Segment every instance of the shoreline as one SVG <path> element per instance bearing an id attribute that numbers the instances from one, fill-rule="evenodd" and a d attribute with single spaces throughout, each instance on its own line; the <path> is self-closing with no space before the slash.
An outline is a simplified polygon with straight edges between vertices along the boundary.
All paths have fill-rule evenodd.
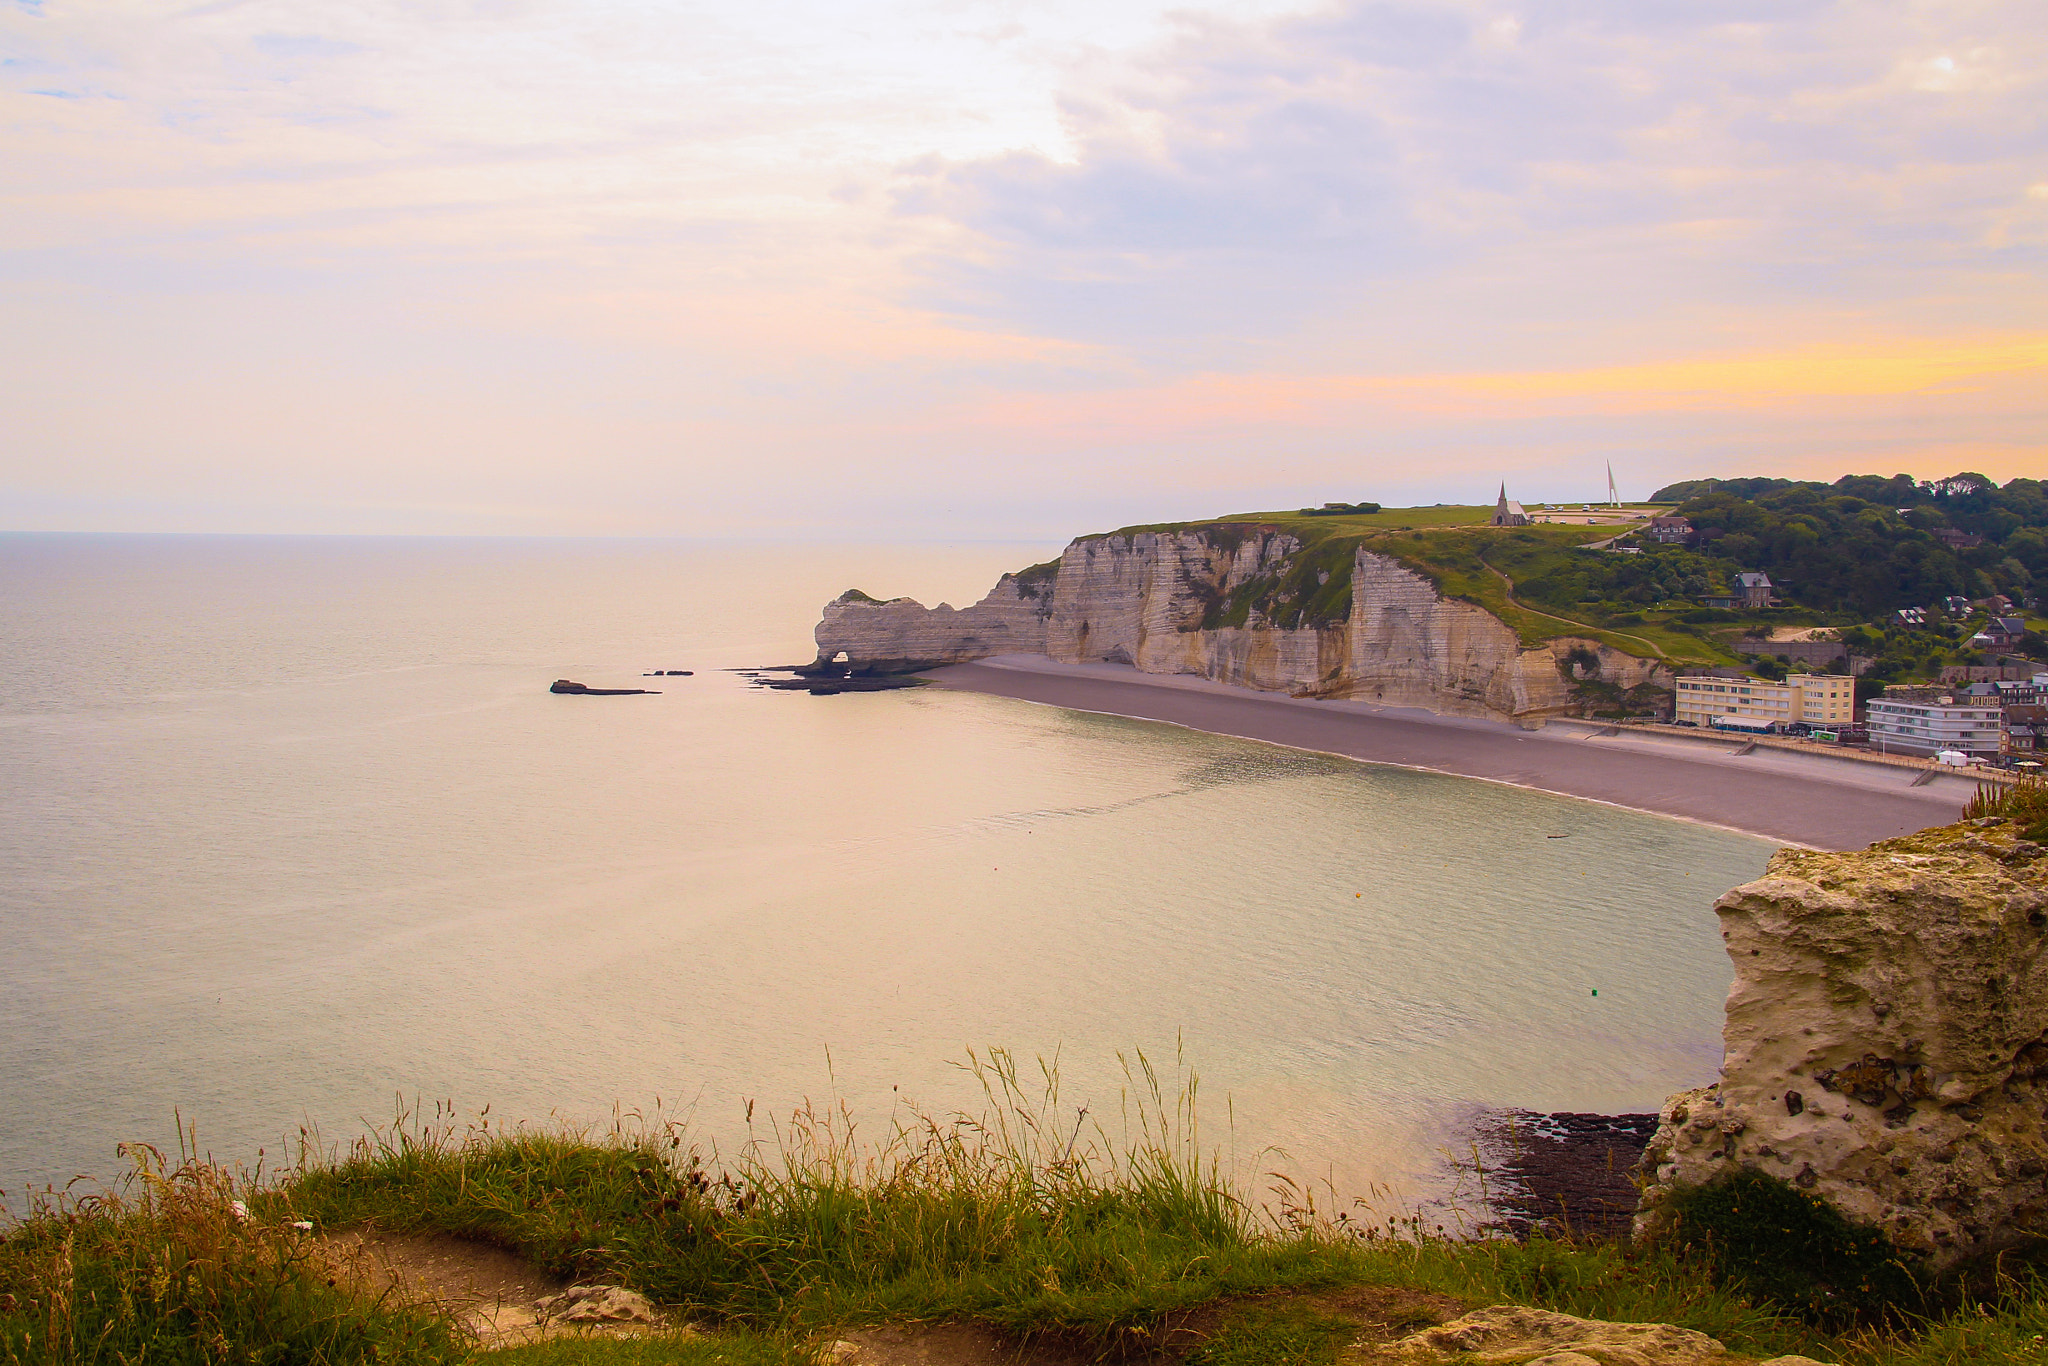
<path id="1" fill-rule="evenodd" d="M 1306 699 L 1245 689 L 1190 676 L 1145 674 L 1122 664 L 1061 664 L 1043 656 L 1012 654 L 925 671 L 932 686 L 1164 724 L 1364 762 L 1489 781 L 1698 824 L 1805 848 L 1843 850 L 1955 820 L 1977 787 L 1972 779 L 1942 776 L 1917 788 L 1908 785 L 1925 770 L 1843 763 L 1824 755 L 1762 748 L 1744 756 L 1686 739 L 1628 732 L 1605 735 L 1605 723 L 1564 720 L 1530 732 L 1504 721 L 1452 716 L 1350 700 Z"/>

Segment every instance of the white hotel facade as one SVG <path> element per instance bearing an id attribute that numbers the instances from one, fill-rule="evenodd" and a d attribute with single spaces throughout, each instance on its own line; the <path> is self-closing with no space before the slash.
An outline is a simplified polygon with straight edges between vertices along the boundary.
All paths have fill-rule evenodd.
<path id="1" fill-rule="evenodd" d="M 1966 697 L 1946 696 L 1923 699 L 1877 697 L 1867 704 L 1868 733 L 1873 750 L 1927 757 L 1945 749 L 1995 759 L 2002 748 L 2002 713 L 1999 706 L 1982 704 Z"/>
<path id="2" fill-rule="evenodd" d="M 1780 730 L 1797 721 L 1821 730 L 1851 726 L 1854 716 L 1854 678 L 1847 676 L 1810 674 L 1789 676 L 1783 683 L 1752 676 L 1685 675 L 1675 680 L 1675 720 L 1710 729 L 1717 723 L 1732 723 L 1745 729 L 1776 722 Z"/>

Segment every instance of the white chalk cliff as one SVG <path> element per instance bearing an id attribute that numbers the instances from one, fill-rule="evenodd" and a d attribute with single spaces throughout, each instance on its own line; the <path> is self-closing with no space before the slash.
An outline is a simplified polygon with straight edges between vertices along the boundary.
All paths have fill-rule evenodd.
<path id="1" fill-rule="evenodd" d="M 1365 546 L 1307 547 L 1290 532 L 1227 522 L 1177 531 L 1119 533 L 1075 540 L 1056 564 L 1005 576 L 981 602 L 967 609 L 927 608 L 907 598 L 882 603 L 852 590 L 826 606 L 816 632 L 818 668 L 840 665 L 857 673 L 901 673 L 1008 653 L 1041 653 L 1061 662 L 1118 662 L 1149 673 L 1193 675 L 1248 688 L 1327 698 L 1354 698 L 1532 723 L 1580 709 L 1573 684 L 1591 678 L 1624 689 L 1665 679 L 1660 666 L 1586 639 L 1560 639 L 1524 649 L 1513 629 L 1479 606 L 1442 596 L 1427 577 Z"/>
<path id="2" fill-rule="evenodd" d="M 1737 978 L 1727 1000 L 1723 1068 L 1717 1084 L 1669 1098 L 1639 1170 L 1646 1182 L 1637 1232 L 1654 1237 L 1665 1230 L 1672 1193 L 1745 1168 L 1784 1179 L 1888 1236 L 1896 1247 L 1938 1269 L 2048 1236 L 2048 848 L 2025 837 L 2015 822 L 1988 818 L 1920 832 L 1849 853 L 1780 851 L 1762 878 L 1730 891 L 1715 904 Z"/>

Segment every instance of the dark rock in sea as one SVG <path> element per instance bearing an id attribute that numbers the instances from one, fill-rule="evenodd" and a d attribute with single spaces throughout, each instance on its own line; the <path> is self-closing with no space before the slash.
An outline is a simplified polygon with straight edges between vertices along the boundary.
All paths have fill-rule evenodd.
<path id="1" fill-rule="evenodd" d="M 564 679 L 559 679 L 554 681 L 549 690 L 552 694 L 563 695 L 596 696 L 638 695 L 659 695 L 657 690 L 635 689 L 610 689 L 592 688 L 580 683 Z"/>
<path id="2" fill-rule="evenodd" d="M 1476 1133 L 1491 1213 L 1498 1226 L 1520 1238 L 1539 1232 L 1555 1236 L 1601 1239 L 1627 1237 L 1639 1198 L 1631 1173 L 1659 1122 L 1656 1114 L 1537 1113 L 1517 1110 L 1493 1113 L 1480 1121 Z"/>
<path id="3" fill-rule="evenodd" d="M 881 675 L 851 674 L 842 666 L 835 667 L 833 671 L 821 674 L 812 666 L 778 666 L 758 671 L 739 671 L 750 677 L 754 686 L 783 691 L 804 691 L 815 696 L 827 696 L 853 692 L 877 692 L 925 686 L 925 680 L 903 675 Z M 794 676 L 784 679 L 772 679 L 760 676 L 765 673 L 787 673 Z"/>
<path id="4" fill-rule="evenodd" d="M 693 676 L 693 671 L 687 670 L 666 670 L 667 676 L 679 676 L 684 677 Z"/>

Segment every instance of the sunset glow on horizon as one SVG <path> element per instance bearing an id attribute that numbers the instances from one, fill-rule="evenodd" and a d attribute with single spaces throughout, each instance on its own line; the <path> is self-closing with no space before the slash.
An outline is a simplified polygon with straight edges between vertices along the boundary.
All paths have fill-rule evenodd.
<path id="1" fill-rule="evenodd" d="M 0 446 L 0 530 L 1034 538 L 1139 521 L 1352 498 L 1399 504 L 1487 500 L 1503 478 L 1527 502 L 1594 496 L 1611 461 L 1628 497 L 1702 475 L 2048 474 L 2048 26 L 2025 0 L 1873 6 L 1800 0 L 1648 7 L 1607 0 L 1284 3 L 728 0 L 443 0 L 317 5 L 307 0 L 0 0 L 0 278 L 6 435 Z"/>

